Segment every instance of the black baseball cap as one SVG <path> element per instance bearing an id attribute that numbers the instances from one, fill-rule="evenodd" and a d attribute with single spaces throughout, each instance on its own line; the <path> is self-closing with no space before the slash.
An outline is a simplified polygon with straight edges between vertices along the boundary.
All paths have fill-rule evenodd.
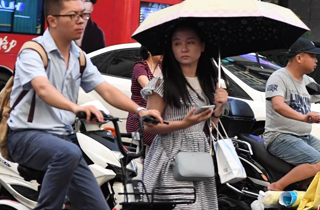
<path id="1" fill-rule="evenodd" d="M 320 54 L 320 48 L 317 48 L 314 43 L 310 40 L 306 38 L 302 38 L 301 36 L 295 43 L 294 42 L 288 51 L 288 58 L 291 58 L 295 56 L 300 53 L 301 53 Z"/>

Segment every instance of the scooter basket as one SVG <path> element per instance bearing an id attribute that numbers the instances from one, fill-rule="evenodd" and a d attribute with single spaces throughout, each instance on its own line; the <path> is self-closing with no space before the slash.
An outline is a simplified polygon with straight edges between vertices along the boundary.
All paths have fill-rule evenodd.
<path id="1" fill-rule="evenodd" d="M 194 187 L 184 187 L 186 186 L 181 187 L 177 186 L 178 187 L 158 187 L 154 188 L 152 192 L 148 193 L 143 182 L 139 180 L 132 180 L 132 181 L 140 184 L 142 191 L 136 190 L 130 193 L 129 192 L 125 193 L 119 193 L 119 195 L 124 195 L 125 197 L 130 196 L 135 196 L 135 201 L 126 202 L 122 202 L 121 204 L 125 210 L 133 210 L 137 209 L 142 210 L 162 210 L 173 209 L 178 204 L 190 204 L 196 202 L 196 191 Z"/>

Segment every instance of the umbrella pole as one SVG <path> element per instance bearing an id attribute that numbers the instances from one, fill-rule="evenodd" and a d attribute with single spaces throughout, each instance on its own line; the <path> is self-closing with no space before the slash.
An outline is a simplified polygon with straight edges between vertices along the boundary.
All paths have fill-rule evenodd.
<path id="1" fill-rule="evenodd" d="M 218 87 L 221 88 L 221 58 L 220 47 L 220 43 L 219 41 L 218 48 Z"/>

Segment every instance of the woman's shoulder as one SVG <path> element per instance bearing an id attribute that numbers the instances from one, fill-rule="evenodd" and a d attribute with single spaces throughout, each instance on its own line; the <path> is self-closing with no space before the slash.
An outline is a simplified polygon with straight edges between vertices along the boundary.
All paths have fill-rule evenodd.
<path id="1" fill-rule="evenodd" d="M 147 72 L 151 71 L 149 69 L 149 67 L 146 61 L 144 60 L 138 60 L 140 61 L 136 61 L 133 68 L 134 71 L 142 71 Z"/>
<path id="2" fill-rule="evenodd" d="M 147 62 L 144 60 L 139 60 L 134 63 L 134 67 L 137 66 L 142 66 L 144 67 L 148 66 Z"/>

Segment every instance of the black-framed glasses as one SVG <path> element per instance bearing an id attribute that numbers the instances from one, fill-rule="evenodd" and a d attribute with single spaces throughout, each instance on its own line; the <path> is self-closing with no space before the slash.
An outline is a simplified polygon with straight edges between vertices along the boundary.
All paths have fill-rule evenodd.
<path id="1" fill-rule="evenodd" d="M 90 13 L 84 13 L 82 14 L 74 14 L 58 15 L 53 15 L 51 16 L 60 17 L 71 17 L 69 18 L 73 21 L 77 21 L 81 18 L 84 20 L 89 20 L 90 18 Z"/>

